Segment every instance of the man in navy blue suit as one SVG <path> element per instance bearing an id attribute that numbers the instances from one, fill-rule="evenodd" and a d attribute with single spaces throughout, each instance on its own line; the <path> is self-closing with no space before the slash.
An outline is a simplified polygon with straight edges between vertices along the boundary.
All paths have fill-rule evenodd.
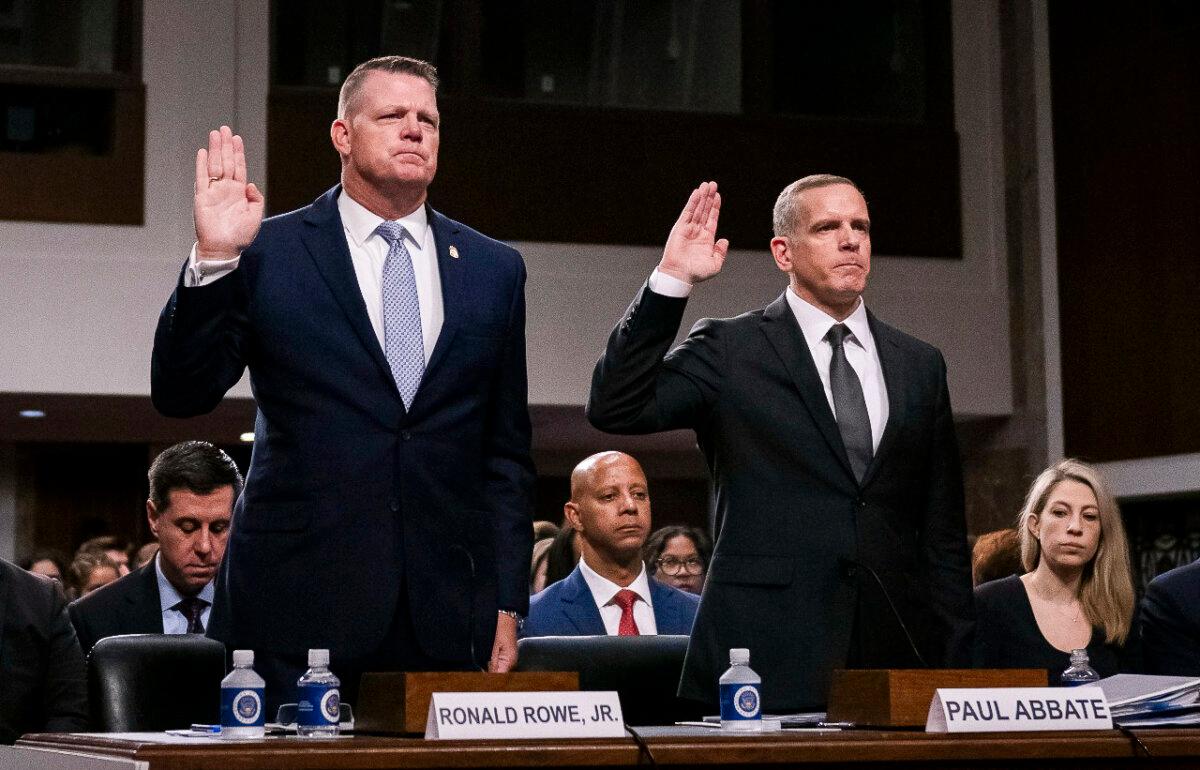
<path id="1" fill-rule="evenodd" d="M 288 699 L 310 648 L 329 648 L 347 700 L 352 700 L 361 671 L 474 668 L 508 671 L 515 662 L 517 623 L 527 609 L 532 479 L 525 353 L 525 268 L 518 252 L 434 211 L 425 201 L 437 168 L 439 132 L 435 68 L 419 60 L 389 55 L 361 64 L 343 84 L 330 138 L 342 162 L 341 182 L 305 208 L 262 221 L 263 196 L 247 179 L 242 139 L 223 126 L 197 154 L 194 211 L 198 242 L 157 325 L 152 366 L 152 397 L 159 412 L 182 418 L 211 411 L 248 368 L 258 408 L 253 456 L 222 569 L 208 633 L 229 645 L 257 650 L 256 667 L 268 681 L 268 704 Z"/>
<path id="2" fill-rule="evenodd" d="M 1148 586 L 1141 604 L 1141 635 L 1146 673 L 1153 674 L 1192 676 L 1200 676 L 1200 608 L 1196 601 L 1200 594 L 1200 560 L 1168 571 L 1154 578 Z"/>
<path id="3" fill-rule="evenodd" d="M 650 578 L 640 555 L 651 528 L 651 508 L 646 476 L 635 458 L 620 452 L 604 452 L 590 456 L 577 465 L 571 476 L 571 499 L 564 505 L 565 524 L 577 530 L 581 548 L 581 561 L 569 576 L 532 597 L 528 618 L 522 629 L 522 636 L 690 634 L 700 599 Z"/>

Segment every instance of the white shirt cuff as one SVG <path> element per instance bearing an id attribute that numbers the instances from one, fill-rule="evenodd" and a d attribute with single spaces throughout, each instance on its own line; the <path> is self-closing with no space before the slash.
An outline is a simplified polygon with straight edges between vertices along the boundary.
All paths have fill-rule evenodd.
<path id="1" fill-rule="evenodd" d="M 196 255 L 198 245 L 193 243 L 184 277 L 184 286 L 189 288 L 203 286 L 213 283 L 231 272 L 238 267 L 240 260 L 240 255 L 231 259 L 218 261 L 214 260 L 198 261 Z"/>
<path id="2" fill-rule="evenodd" d="M 693 285 L 661 272 L 656 268 L 652 273 L 649 279 L 648 286 L 652 292 L 664 296 L 678 298 L 685 298 L 689 296 L 693 287 Z"/>

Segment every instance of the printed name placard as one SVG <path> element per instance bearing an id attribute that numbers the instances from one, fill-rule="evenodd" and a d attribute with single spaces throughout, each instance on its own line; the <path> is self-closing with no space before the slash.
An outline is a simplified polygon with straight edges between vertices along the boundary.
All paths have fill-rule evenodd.
<path id="1" fill-rule="evenodd" d="M 1104 693 L 1098 686 L 1082 686 L 1070 688 L 952 688 L 938 689 L 930 706 L 926 728 L 926 732 L 1000 732 L 1078 730 L 1112 730 L 1112 719 Z"/>
<path id="2" fill-rule="evenodd" d="M 569 692 L 506 692 L 436 693 L 432 695 L 425 735 L 426 739 L 473 739 L 569 737 L 622 737 L 624 733 L 622 710 L 616 691 L 573 691 Z"/>

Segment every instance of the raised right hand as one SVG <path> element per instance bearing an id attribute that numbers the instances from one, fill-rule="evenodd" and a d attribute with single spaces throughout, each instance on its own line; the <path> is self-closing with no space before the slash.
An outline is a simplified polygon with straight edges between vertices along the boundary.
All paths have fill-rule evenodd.
<path id="1" fill-rule="evenodd" d="M 234 258 L 253 241 L 261 224 L 264 207 L 264 197 L 254 184 L 246 182 L 246 165 L 242 137 L 233 134 L 228 126 L 222 126 L 219 131 L 209 131 L 208 149 L 200 149 L 196 155 L 194 201 L 194 215 L 198 260 L 225 260 Z"/>
<path id="2" fill-rule="evenodd" d="M 716 182 L 704 182 L 693 192 L 671 231 L 658 267 L 659 271 L 690 284 L 695 284 L 708 279 L 720 272 L 729 246 L 728 239 L 715 239 L 721 201 Z"/>

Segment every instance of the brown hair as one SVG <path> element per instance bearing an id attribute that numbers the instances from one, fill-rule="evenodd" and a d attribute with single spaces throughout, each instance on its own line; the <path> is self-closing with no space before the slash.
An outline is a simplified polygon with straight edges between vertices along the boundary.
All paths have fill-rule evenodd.
<path id="1" fill-rule="evenodd" d="M 439 83 L 436 67 L 426 61 L 406 56 L 391 55 L 374 58 L 361 63 L 347 76 L 340 89 L 338 104 L 338 118 L 347 119 L 356 107 L 355 102 L 361 90 L 363 82 L 371 72 L 380 72 L 415 76 L 428 82 L 436 95 Z"/>
<path id="2" fill-rule="evenodd" d="M 1079 591 L 1079 598 L 1085 615 L 1093 626 L 1103 629 L 1107 643 L 1123 644 L 1128 636 L 1132 619 L 1134 599 L 1128 544 L 1118 505 L 1102 475 L 1094 468 L 1078 460 L 1064 459 L 1042 472 L 1031 486 L 1017 521 L 1023 568 L 1032 572 L 1038 565 L 1041 554 L 1040 543 L 1029 530 L 1029 519 L 1044 512 L 1048 499 L 1056 486 L 1067 479 L 1089 486 L 1096 497 L 1101 530 L 1097 551 L 1092 559 L 1084 568 Z"/>
<path id="3" fill-rule="evenodd" d="M 798 220 L 796 201 L 800 193 L 810 189 L 839 184 L 845 184 L 854 187 L 865 199 L 865 195 L 856 183 L 845 177 L 831 174 L 814 174 L 802 178 L 788 185 L 779 195 L 773 209 L 773 234 L 777 237 L 787 237 L 794 233 L 798 225 Z"/>

